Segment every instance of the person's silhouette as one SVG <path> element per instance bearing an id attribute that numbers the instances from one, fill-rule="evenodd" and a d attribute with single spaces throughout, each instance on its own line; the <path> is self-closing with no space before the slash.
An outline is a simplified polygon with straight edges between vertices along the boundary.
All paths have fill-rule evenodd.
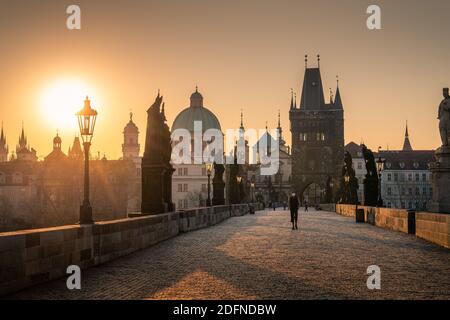
<path id="1" fill-rule="evenodd" d="M 293 193 L 292 193 L 289 199 L 289 207 L 290 209 L 292 226 L 292 230 L 297 229 L 298 229 L 297 222 L 298 218 L 299 200 L 295 192 Z"/>

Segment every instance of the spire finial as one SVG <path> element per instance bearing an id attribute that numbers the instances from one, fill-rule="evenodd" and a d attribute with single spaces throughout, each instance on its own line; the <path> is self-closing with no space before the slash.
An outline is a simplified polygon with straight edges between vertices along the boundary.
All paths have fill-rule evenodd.
<path id="1" fill-rule="evenodd" d="M 296 99 L 296 93 L 294 93 L 294 108 L 296 109 L 297 108 Z"/>
<path id="2" fill-rule="evenodd" d="M 281 128 L 280 111 L 280 109 L 278 109 L 278 128 Z"/>
<path id="3" fill-rule="evenodd" d="M 133 113 L 130 108 L 130 113 L 129 114 L 130 118 L 130 122 L 134 121 L 133 120 Z"/>
<path id="4" fill-rule="evenodd" d="M 333 102 L 333 93 L 332 88 L 329 88 L 330 98 L 330 104 L 334 103 Z"/>
<path id="5" fill-rule="evenodd" d="M 320 68 L 320 54 L 317 54 L 318 68 Z"/>
<path id="6" fill-rule="evenodd" d="M 268 130 L 268 122 L 266 120 L 266 126 L 265 127 L 267 132 Z"/>
<path id="7" fill-rule="evenodd" d="M 243 125 L 243 110 L 241 107 L 240 118 L 240 127 L 241 129 L 244 128 Z"/>
<path id="8" fill-rule="evenodd" d="M 339 85 L 339 77 L 337 74 L 336 76 L 337 88 Z"/>
<path id="9" fill-rule="evenodd" d="M 309 55 L 305 54 L 305 69 L 307 69 L 308 56 Z"/>
<path id="10" fill-rule="evenodd" d="M 157 96 L 159 99 L 160 95 L 160 89 L 158 89 L 158 96 Z"/>
<path id="11" fill-rule="evenodd" d="M 198 85 L 196 85 L 196 93 L 198 93 Z"/>
<path id="12" fill-rule="evenodd" d="M 409 137 L 408 128 L 408 120 L 406 120 L 406 124 L 405 137 Z"/>

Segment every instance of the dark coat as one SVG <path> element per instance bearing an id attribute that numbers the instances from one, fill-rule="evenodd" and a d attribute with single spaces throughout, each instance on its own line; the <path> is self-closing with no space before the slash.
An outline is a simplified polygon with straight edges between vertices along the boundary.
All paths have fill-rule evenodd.
<path id="1" fill-rule="evenodd" d="M 298 210 L 299 206 L 299 201 L 297 196 L 290 196 L 289 201 L 289 208 L 292 210 Z"/>

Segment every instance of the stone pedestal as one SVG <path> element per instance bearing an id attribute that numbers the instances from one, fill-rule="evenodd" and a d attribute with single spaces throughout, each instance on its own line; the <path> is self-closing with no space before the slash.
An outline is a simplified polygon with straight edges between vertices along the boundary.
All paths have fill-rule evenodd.
<path id="1" fill-rule="evenodd" d="M 450 146 L 443 146 L 435 151 L 435 155 L 436 161 L 430 164 L 430 168 L 432 175 L 432 186 L 433 192 L 432 199 L 429 204 L 429 208 L 428 208 L 431 212 L 442 213 L 450 213 Z"/>

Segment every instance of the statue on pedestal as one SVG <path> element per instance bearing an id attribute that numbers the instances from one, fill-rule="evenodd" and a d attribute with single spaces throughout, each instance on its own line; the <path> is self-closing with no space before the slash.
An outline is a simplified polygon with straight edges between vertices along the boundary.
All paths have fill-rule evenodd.
<path id="1" fill-rule="evenodd" d="M 450 130 L 450 103 L 449 88 L 444 88 L 443 90 L 443 94 L 444 98 L 440 104 L 438 109 L 439 129 L 443 147 L 445 147 L 449 145 Z"/>
<path id="2" fill-rule="evenodd" d="M 433 192 L 431 201 L 428 205 L 428 210 L 439 213 L 450 213 L 450 132 L 450 103 L 449 88 L 443 88 L 443 94 L 444 98 L 441 102 L 438 109 L 439 128 L 442 144 L 442 146 L 435 151 L 435 161 L 430 164 L 430 169 L 432 173 L 432 188 Z"/>

